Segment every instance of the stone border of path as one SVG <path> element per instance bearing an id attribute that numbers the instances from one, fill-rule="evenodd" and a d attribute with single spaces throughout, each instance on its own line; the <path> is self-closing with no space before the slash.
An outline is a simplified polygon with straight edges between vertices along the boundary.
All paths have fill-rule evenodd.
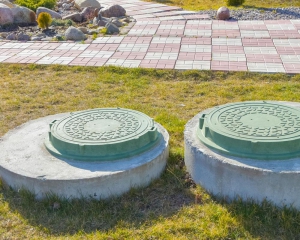
<path id="1" fill-rule="evenodd" d="M 101 66 L 114 65 L 126 67 L 139 67 L 169 69 L 190 69 L 236 71 L 271 72 L 280 72 L 292 74 L 300 73 L 300 20 L 254 21 L 227 21 L 207 20 L 208 16 L 198 16 L 196 12 L 182 11 L 177 7 L 172 7 L 164 5 L 138 1 L 128 3 L 122 0 L 120 4 L 127 10 L 127 14 L 134 17 L 137 21 L 126 36 L 99 37 L 90 43 L 85 44 L 70 42 L 10 42 L 4 41 L 0 42 L 0 62 L 20 63 L 55 64 L 90 66 Z M 113 3 L 109 0 L 103 3 L 108 4 Z"/>

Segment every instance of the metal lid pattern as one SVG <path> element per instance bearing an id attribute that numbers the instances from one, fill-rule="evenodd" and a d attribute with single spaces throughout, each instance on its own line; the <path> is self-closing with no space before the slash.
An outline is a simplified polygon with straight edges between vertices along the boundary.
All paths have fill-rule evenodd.
<path id="1" fill-rule="evenodd" d="M 257 101 L 245 102 L 229 104 L 216 107 L 210 112 L 202 116 L 199 120 L 199 127 L 197 133 L 200 140 L 209 147 L 214 149 L 232 155 L 260 159 L 283 159 L 300 156 L 300 110 L 298 109 L 274 102 Z"/>
<path id="2" fill-rule="evenodd" d="M 66 158 L 81 160 L 113 160 L 132 156 L 147 150 L 155 145 L 160 138 L 160 134 L 157 129 L 156 125 L 152 119 L 146 115 L 140 112 L 128 109 L 112 108 L 106 108 L 102 109 L 96 109 L 72 113 L 67 117 L 58 121 L 55 121 L 50 124 L 50 131 L 45 143 L 46 148 L 53 154 Z"/>

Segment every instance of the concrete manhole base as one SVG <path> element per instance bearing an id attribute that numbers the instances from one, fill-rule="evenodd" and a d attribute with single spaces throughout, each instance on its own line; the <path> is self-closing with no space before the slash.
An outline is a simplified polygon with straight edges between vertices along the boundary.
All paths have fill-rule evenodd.
<path id="1" fill-rule="evenodd" d="M 252 159 L 243 157 L 233 156 L 213 150 L 202 143 L 197 136 L 197 128 L 199 128 L 199 120 L 203 114 L 208 114 L 212 109 L 208 109 L 198 114 L 187 123 L 184 134 L 185 142 L 185 163 L 188 171 L 191 175 L 194 181 L 202 186 L 209 192 L 214 195 L 224 198 L 230 201 L 237 197 L 247 200 L 251 199 L 261 203 L 265 199 L 279 206 L 292 206 L 300 209 L 300 157 L 280 160 L 272 160 Z M 291 102 L 274 102 L 284 105 L 300 109 L 300 104 Z"/>
<path id="2" fill-rule="evenodd" d="M 63 159 L 54 156 L 47 151 L 44 142 L 49 130 L 49 124 L 55 120 L 64 118 L 70 113 L 64 113 L 45 117 L 28 122 L 10 131 L 0 139 L 0 176 L 5 183 L 17 190 L 23 187 L 36 194 L 37 199 L 43 198 L 50 193 L 67 198 L 72 198 L 91 197 L 97 199 L 104 199 L 113 196 L 121 195 L 134 187 L 139 187 L 148 185 L 150 181 L 160 176 L 161 172 L 164 170 L 169 153 L 169 136 L 166 130 L 160 125 L 156 123 L 159 131 L 162 136 L 159 142 L 152 148 L 135 156 L 111 161 L 83 161 Z"/>

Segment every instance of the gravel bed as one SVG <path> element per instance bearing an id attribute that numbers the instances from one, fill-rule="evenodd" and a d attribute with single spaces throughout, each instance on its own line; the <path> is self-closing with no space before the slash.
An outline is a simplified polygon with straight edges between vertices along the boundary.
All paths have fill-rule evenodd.
<path id="1" fill-rule="evenodd" d="M 291 7 L 287 8 L 272 8 L 250 9 L 230 10 L 231 17 L 232 19 L 241 20 L 283 20 L 296 19 L 300 19 L 300 8 L 296 7 Z M 217 11 L 215 10 L 205 10 L 203 11 L 199 11 L 198 13 L 202 14 L 206 14 L 210 15 L 212 19 L 216 19 L 216 15 Z"/>

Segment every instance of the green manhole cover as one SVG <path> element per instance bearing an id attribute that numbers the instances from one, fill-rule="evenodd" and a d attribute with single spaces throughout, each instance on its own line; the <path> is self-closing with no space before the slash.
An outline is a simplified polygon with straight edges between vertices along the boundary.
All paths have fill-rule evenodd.
<path id="1" fill-rule="evenodd" d="M 56 120 L 50 124 L 50 130 L 49 135 L 45 141 L 46 148 L 53 154 L 64 158 L 80 160 L 92 160 L 96 161 L 107 160 L 113 160 L 133 156 L 152 148 L 160 139 L 161 135 L 157 129 L 156 125 L 152 119 L 146 115 L 140 112 L 126 109 L 114 108 L 107 108 L 105 109 L 96 109 L 72 113 L 69 116 L 58 121 Z"/>
<path id="2" fill-rule="evenodd" d="M 197 130 L 197 134 L 200 140 L 207 146 L 230 155 L 259 159 L 285 159 L 300 156 L 300 111 L 299 109 L 272 102 L 256 101 L 254 102 L 247 102 L 228 104 L 216 107 L 208 114 L 203 114 L 199 120 L 199 127 Z"/>

